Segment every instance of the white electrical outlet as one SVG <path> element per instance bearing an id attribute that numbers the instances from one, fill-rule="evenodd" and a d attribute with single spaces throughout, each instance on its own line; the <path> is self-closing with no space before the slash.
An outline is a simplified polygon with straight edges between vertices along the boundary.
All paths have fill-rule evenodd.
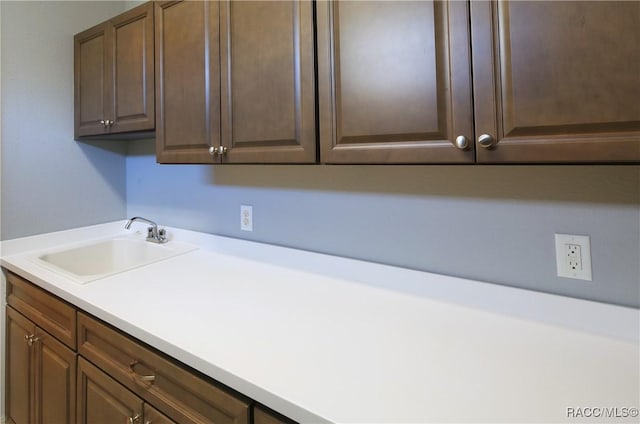
<path id="1" fill-rule="evenodd" d="M 585 236 L 561 234 L 555 234 L 557 276 L 592 281 L 591 257 L 590 250 L 590 240 L 589 236 Z"/>
<path id="2" fill-rule="evenodd" d="M 247 205 L 241 205 L 240 214 L 240 226 L 241 230 L 246 231 L 253 231 L 252 207 Z"/>

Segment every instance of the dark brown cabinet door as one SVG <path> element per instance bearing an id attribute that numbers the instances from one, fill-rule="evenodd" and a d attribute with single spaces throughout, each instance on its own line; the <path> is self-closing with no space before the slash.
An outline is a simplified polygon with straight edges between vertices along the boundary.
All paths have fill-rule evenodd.
<path id="1" fill-rule="evenodd" d="M 10 423 L 21 424 L 45 424 L 50 423 L 71 424 L 75 423 L 76 356 L 74 352 L 9 306 L 7 306 L 7 404 L 7 416 Z"/>
<path id="2" fill-rule="evenodd" d="M 77 34 L 74 38 L 74 71 L 75 137 L 104 134 L 109 130 L 105 124 L 109 110 L 109 98 L 111 75 L 111 69 L 108 65 L 110 55 L 109 30 L 110 24 L 106 23 Z"/>
<path id="3" fill-rule="evenodd" d="M 114 380 L 84 359 L 79 356 L 78 365 L 77 424 L 84 424 L 141 423 L 143 416 L 143 401 Z"/>
<path id="4" fill-rule="evenodd" d="M 221 5 L 220 30 L 221 52 L 222 144 L 229 149 L 222 157 L 224 162 L 235 163 L 316 162 L 313 16 L 312 3 L 307 1 L 250 1 L 236 2 L 222 1 Z"/>
<path id="5" fill-rule="evenodd" d="M 487 135 L 485 144 L 496 144 L 487 148 L 477 147 L 477 156 L 479 163 L 640 161 L 640 47 L 640 2 L 571 2 L 505 1 L 497 2 L 473 1 L 471 7 L 476 137 Z"/>
<path id="6" fill-rule="evenodd" d="M 156 156 L 160 163 L 255 163 L 316 162 L 315 121 L 315 94 L 313 60 L 313 14 L 311 2 L 269 2 L 255 1 L 239 2 L 165 2 L 156 4 L 156 68 L 158 75 L 156 86 L 157 109 Z"/>
<path id="7" fill-rule="evenodd" d="M 154 35 L 153 4 L 150 2 L 118 16 L 111 21 L 112 29 L 112 43 L 113 47 L 112 60 L 113 77 L 110 118 L 113 122 L 109 130 L 113 133 L 153 130 L 155 125 L 154 74 Z"/>
<path id="8" fill-rule="evenodd" d="M 16 424 L 30 424 L 34 422 L 35 410 L 35 365 L 35 354 L 28 342 L 29 336 L 35 335 L 35 325 L 12 308 L 7 306 L 6 316 L 6 416 L 9 423 Z"/>
<path id="9" fill-rule="evenodd" d="M 468 2 L 396 1 L 356 1 L 332 2 L 318 1 L 317 5 L 318 73 L 321 161 L 328 163 L 461 163 L 474 162 Z"/>
<path id="10" fill-rule="evenodd" d="M 36 370 L 37 381 L 36 388 L 36 418 L 35 423 L 46 423 L 75 424 L 76 374 L 76 354 L 49 334 L 37 328 L 36 333 L 36 341 L 34 345 L 37 353 Z"/>
<path id="11" fill-rule="evenodd" d="M 75 137 L 117 134 L 129 132 L 152 131 L 155 123 L 153 21 L 153 3 L 147 3 L 133 9 L 109 21 L 74 36 Z"/>
<path id="12" fill-rule="evenodd" d="M 219 57 L 219 3 L 212 1 L 187 1 L 183 2 L 155 2 L 155 61 L 157 74 L 156 93 L 157 105 L 156 156 L 159 163 L 210 163 L 219 162 L 219 157 L 209 154 L 209 148 L 220 146 L 220 80 Z"/>

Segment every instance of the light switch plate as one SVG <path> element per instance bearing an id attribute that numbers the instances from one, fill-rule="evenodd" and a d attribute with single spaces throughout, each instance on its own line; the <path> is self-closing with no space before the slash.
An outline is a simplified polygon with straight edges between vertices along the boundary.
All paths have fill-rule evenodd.
<path id="1" fill-rule="evenodd" d="M 556 257 L 557 275 L 561 277 L 592 281 L 591 257 L 590 248 L 590 237 L 579 235 L 555 234 Z"/>

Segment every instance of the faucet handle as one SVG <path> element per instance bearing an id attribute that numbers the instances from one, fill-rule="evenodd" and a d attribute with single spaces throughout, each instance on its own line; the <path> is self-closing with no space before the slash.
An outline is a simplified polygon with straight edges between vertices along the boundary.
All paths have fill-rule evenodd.
<path id="1" fill-rule="evenodd" d="M 166 230 L 163 228 L 158 229 L 157 227 L 148 227 L 147 232 L 147 241 L 155 243 L 166 243 L 168 240 L 166 236 Z"/>

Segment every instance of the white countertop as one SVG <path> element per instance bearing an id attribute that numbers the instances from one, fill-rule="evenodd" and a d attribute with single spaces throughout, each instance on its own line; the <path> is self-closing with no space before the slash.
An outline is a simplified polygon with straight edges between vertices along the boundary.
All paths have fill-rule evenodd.
<path id="1" fill-rule="evenodd" d="M 269 407 L 299 422 L 381 423 L 430 422 L 573 422 L 586 421 L 566 416 L 569 407 L 579 414 L 603 411 L 577 408 L 618 408 L 608 413 L 623 415 L 626 408 L 640 408 L 640 314 L 638 310 L 284 248 L 169 228 L 170 239 L 197 245 L 198 250 L 82 285 L 27 259 L 35 252 L 70 243 L 125 234 L 124 221 L 6 241 L 1 244 L 2 266 L 181 361 Z M 637 422 L 638 417 L 610 418 L 615 422 Z M 610 420 L 602 416 L 593 422 L 600 422 Z"/>

